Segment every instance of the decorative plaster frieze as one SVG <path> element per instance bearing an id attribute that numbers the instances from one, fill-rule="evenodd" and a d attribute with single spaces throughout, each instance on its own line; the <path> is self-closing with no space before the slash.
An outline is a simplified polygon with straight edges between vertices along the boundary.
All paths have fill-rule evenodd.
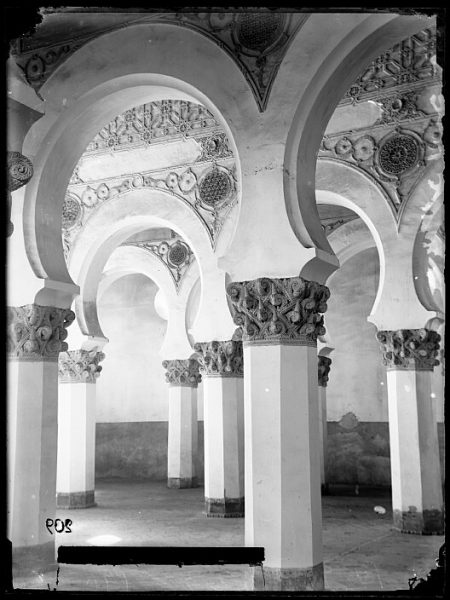
<path id="1" fill-rule="evenodd" d="M 132 246 L 141 248 L 149 252 L 163 262 L 168 269 L 174 281 L 177 292 L 179 291 L 184 276 L 195 259 L 195 257 L 189 245 L 180 238 L 160 241 L 156 243 L 150 241 L 126 242 L 121 245 L 126 246 Z"/>
<path id="2" fill-rule="evenodd" d="M 131 191 L 143 188 L 161 190 L 174 196 L 192 209 L 205 227 L 214 248 L 226 217 L 238 201 L 236 171 L 234 163 L 228 167 L 217 164 L 174 168 L 170 167 L 156 172 L 136 173 L 125 177 L 115 178 L 89 185 L 70 185 L 65 198 L 62 213 L 62 232 L 66 259 L 74 240 L 93 212 L 97 207 L 111 199 L 125 195 Z"/>
<path id="3" fill-rule="evenodd" d="M 207 131 L 220 129 L 220 125 L 209 110 L 200 104 L 184 101 L 167 99 L 136 106 L 118 115 L 100 131 L 86 148 L 85 154 L 88 155 L 135 148 L 145 147 L 151 144 L 189 137 L 196 139 L 199 135 L 201 140 L 210 140 L 209 149 L 212 158 L 217 158 L 221 144 L 223 154 L 227 146 L 226 134 L 222 132 L 217 139 L 217 149 L 214 154 L 214 131 L 205 136 Z"/>
<path id="4" fill-rule="evenodd" d="M 194 344 L 194 349 L 202 374 L 209 377 L 213 376 L 226 377 L 243 377 L 243 354 L 242 341 L 234 340 L 217 341 L 198 343 Z"/>
<path id="5" fill-rule="evenodd" d="M 404 369 L 427 370 L 433 370 L 435 366 L 439 365 L 437 358 L 441 336 L 435 331 L 424 329 L 404 329 L 406 330 L 388 331 L 379 331 L 376 336 L 383 354 L 383 364 L 390 369 Z"/>
<path id="6" fill-rule="evenodd" d="M 67 327 L 76 319 L 73 310 L 41 305 L 31 304 L 20 307 L 7 307 L 7 353 L 9 358 L 38 361 L 45 360 L 57 360 L 59 353 L 67 351 L 69 345 L 64 341 L 67 337 Z"/>
<path id="7" fill-rule="evenodd" d="M 325 328 L 323 324 L 323 316 L 319 314 L 327 310 L 327 301 L 330 295 L 329 289 L 325 286 L 313 281 L 306 280 L 301 277 L 275 279 L 261 278 L 256 280 L 230 283 L 227 288 L 227 293 L 233 307 L 233 318 L 236 325 L 242 327 L 244 342 L 259 343 L 288 343 L 302 345 L 316 345 L 317 337 L 325 334 Z"/>
<path id="8" fill-rule="evenodd" d="M 437 118 L 426 119 L 408 125 L 408 129 L 401 127 L 374 127 L 359 130 L 324 136 L 319 152 L 319 158 L 329 158 L 347 163 L 360 170 L 378 183 L 382 188 L 390 200 L 390 205 L 397 220 L 401 217 L 401 208 L 417 182 L 422 176 L 427 165 L 434 157 L 441 142 L 442 130 Z"/>
<path id="9" fill-rule="evenodd" d="M 346 93 L 340 104 L 361 102 L 378 96 L 381 90 L 388 90 L 400 86 L 405 86 L 423 85 L 424 81 L 429 81 L 437 78 L 439 74 L 434 59 L 436 52 L 436 31 L 432 27 L 421 31 L 397 44 L 376 58 L 364 72 L 359 76 Z"/>
<path id="10" fill-rule="evenodd" d="M 100 374 L 102 368 L 98 363 L 105 359 L 105 354 L 96 350 L 90 351 L 80 349 L 80 350 L 61 352 L 58 359 L 59 383 L 95 383 Z"/>
<path id="11" fill-rule="evenodd" d="M 330 377 L 328 377 L 332 361 L 331 358 L 319 355 L 318 358 L 318 385 L 322 387 L 327 387 L 327 383 Z"/>
<path id="12" fill-rule="evenodd" d="M 382 109 L 382 114 L 374 125 L 388 125 L 420 118 L 428 117 L 417 105 L 417 99 L 420 94 L 425 88 L 421 87 L 420 89 L 408 90 L 391 94 L 387 96 L 377 97 L 376 102 Z"/>
<path id="13" fill-rule="evenodd" d="M 183 360 L 166 360 L 162 362 L 162 365 L 167 371 L 165 375 L 167 383 L 174 386 L 189 387 L 196 388 L 201 381 L 201 376 L 199 372 L 199 364 L 195 357 Z"/>

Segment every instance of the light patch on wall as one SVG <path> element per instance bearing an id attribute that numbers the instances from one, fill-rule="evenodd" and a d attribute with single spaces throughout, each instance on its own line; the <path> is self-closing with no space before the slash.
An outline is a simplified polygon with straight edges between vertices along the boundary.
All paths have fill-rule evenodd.
<path id="1" fill-rule="evenodd" d="M 97 536 L 90 538 L 87 540 L 88 544 L 96 546 L 106 546 L 115 544 L 121 540 L 122 538 L 119 537 L 114 535 L 99 535 L 101 536 Z"/>
<path id="2" fill-rule="evenodd" d="M 430 395 L 430 397 L 434 399 L 435 397 L 436 399 L 436 395 L 433 391 Z"/>
<path id="3" fill-rule="evenodd" d="M 406 392 L 410 392 L 411 391 L 411 387 L 409 385 L 405 384 L 404 388 Z"/>
<path id="4" fill-rule="evenodd" d="M 382 110 L 381 105 L 373 101 L 367 101 L 358 103 L 354 105 L 349 105 L 339 106 L 335 111 L 328 124 L 325 134 L 328 135 L 335 133 L 356 129 L 370 127 L 382 116 Z"/>

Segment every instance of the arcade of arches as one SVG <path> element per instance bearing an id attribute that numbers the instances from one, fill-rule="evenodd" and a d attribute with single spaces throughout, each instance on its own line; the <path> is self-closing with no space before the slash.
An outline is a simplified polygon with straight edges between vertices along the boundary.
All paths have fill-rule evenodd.
<path id="1" fill-rule="evenodd" d="M 45 525 L 58 509 L 95 507 L 95 480 L 164 480 L 169 488 L 204 487 L 204 516 L 244 518 L 245 545 L 265 547 L 264 580 L 255 569 L 254 589 L 317 590 L 333 586 L 324 579 L 321 496 L 338 484 L 391 488 L 393 528 L 411 534 L 443 534 L 444 231 L 441 69 L 436 54 L 436 18 L 390 13 L 208 13 L 49 11 L 35 31 L 14 41 L 8 63 L 8 173 L 10 211 L 7 282 L 8 326 L 8 533 L 16 566 L 45 572 L 55 561 L 55 542 Z"/>

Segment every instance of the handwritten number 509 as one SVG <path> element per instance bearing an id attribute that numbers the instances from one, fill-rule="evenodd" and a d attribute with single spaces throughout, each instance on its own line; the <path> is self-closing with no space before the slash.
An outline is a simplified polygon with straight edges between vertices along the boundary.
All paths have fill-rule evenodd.
<path id="1" fill-rule="evenodd" d="M 64 521 L 58 518 L 54 520 L 50 518 L 46 518 L 46 526 L 49 533 L 53 535 L 52 528 L 58 533 L 70 533 L 73 531 L 69 528 L 72 524 L 72 522 L 69 518 Z"/>

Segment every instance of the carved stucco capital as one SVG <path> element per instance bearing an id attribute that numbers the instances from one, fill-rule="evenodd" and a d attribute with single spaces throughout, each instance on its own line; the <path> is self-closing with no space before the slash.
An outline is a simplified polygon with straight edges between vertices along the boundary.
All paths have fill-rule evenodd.
<path id="1" fill-rule="evenodd" d="M 197 343 L 193 346 L 203 375 L 209 377 L 213 376 L 226 377 L 243 377 L 243 354 L 242 341 L 234 340 L 216 341 Z"/>
<path id="2" fill-rule="evenodd" d="M 176 359 L 174 360 L 166 360 L 162 362 L 162 366 L 167 370 L 166 375 L 166 382 L 174 386 L 191 387 L 196 388 L 201 381 L 201 376 L 199 372 L 199 365 L 195 357 L 183 360 Z"/>
<path id="3" fill-rule="evenodd" d="M 263 278 L 250 281 L 234 282 L 227 286 L 227 293 L 233 308 L 233 318 L 236 325 L 242 327 L 244 342 L 256 344 L 279 343 L 287 343 L 301 345 L 316 345 L 317 337 L 325 334 L 325 330 L 322 313 L 327 310 L 327 301 L 330 295 L 329 289 L 325 286 L 313 281 L 307 280 L 301 277 L 275 279 Z"/>
<path id="4" fill-rule="evenodd" d="M 332 361 L 332 359 L 328 357 L 319 355 L 318 358 L 318 385 L 326 388 L 329 377 L 328 377 Z"/>
<path id="5" fill-rule="evenodd" d="M 67 337 L 67 327 L 76 319 L 73 310 L 60 308 L 31 304 L 19 307 L 7 307 L 7 351 L 8 357 L 23 360 L 57 360 L 59 353 L 67 351 L 69 345 L 64 341 Z"/>
<path id="6" fill-rule="evenodd" d="M 11 215 L 11 192 L 12 192 L 27 184 L 33 176 L 33 166 L 31 160 L 19 152 L 15 151 L 7 151 L 7 212 L 8 216 L 7 231 L 8 238 L 13 233 L 14 227 L 10 219 Z"/>
<path id="7" fill-rule="evenodd" d="M 58 359 L 59 383 L 95 383 L 100 374 L 102 367 L 98 365 L 105 358 L 105 354 L 96 350 L 90 351 L 80 349 L 80 350 L 61 352 Z"/>
<path id="8" fill-rule="evenodd" d="M 439 365 L 437 358 L 441 336 L 435 331 L 424 329 L 403 329 L 395 331 L 379 331 L 376 336 L 381 348 L 383 356 L 383 364 L 389 369 L 400 369 L 433 370 L 435 366 Z"/>

